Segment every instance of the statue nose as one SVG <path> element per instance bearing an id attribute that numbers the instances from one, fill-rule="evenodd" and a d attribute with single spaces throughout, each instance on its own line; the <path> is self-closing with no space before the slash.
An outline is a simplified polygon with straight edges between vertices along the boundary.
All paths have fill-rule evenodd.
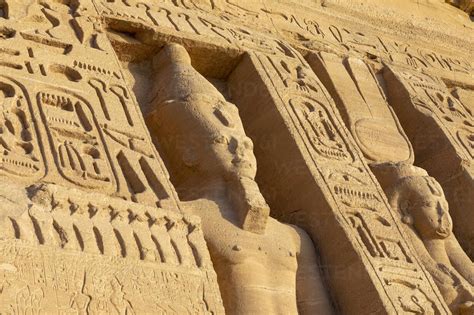
<path id="1" fill-rule="evenodd" d="M 448 215 L 448 208 L 447 204 L 445 205 L 442 203 L 438 201 L 436 206 L 438 215 L 441 218 L 447 215 Z"/>

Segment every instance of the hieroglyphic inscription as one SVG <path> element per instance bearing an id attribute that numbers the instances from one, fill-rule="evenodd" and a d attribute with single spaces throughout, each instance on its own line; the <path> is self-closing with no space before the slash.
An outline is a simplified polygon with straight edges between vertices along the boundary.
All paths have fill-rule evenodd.
<path id="1" fill-rule="evenodd" d="M 147 207 L 119 199 L 104 197 L 98 194 L 88 194 L 72 189 L 66 189 L 60 186 L 39 184 L 29 187 L 28 190 L 31 201 L 28 212 L 17 216 L 6 216 L 2 223 L 2 239 L 16 239 L 39 245 L 46 245 L 55 247 L 111 256 L 165 263 L 175 262 L 178 266 L 184 261 L 193 262 L 186 265 L 201 268 L 211 266 L 204 241 L 192 235 L 201 233 L 199 221 L 192 217 L 183 217 L 178 214 L 164 211 L 154 207 Z M 177 246 L 182 243 L 187 246 Z M 186 240 L 184 244 L 181 239 Z"/>
<path id="2" fill-rule="evenodd" d="M 63 4 L 52 1 L 20 6 L 27 14 L 17 19 L 0 20 L 2 29 L 11 29 L 9 37 L 0 42 L 0 54 L 8 57 L 5 62 L 1 61 L 0 66 L 5 77 L 0 84 L 0 100 L 2 107 L 1 145 L 3 150 L 1 172 L 15 176 L 29 183 L 39 180 L 47 182 L 68 184 L 146 204 L 176 207 L 174 194 L 161 161 L 149 137 L 135 99 L 126 84 L 111 45 L 107 42 L 92 3 L 85 1 L 79 5 Z"/>
<path id="3" fill-rule="evenodd" d="M 445 131 L 446 135 L 455 143 L 459 144 L 458 151 L 463 159 L 470 160 L 474 159 L 474 151 L 469 140 L 474 136 L 474 119 L 460 100 L 453 96 L 443 82 L 435 77 L 422 74 L 405 71 L 398 71 L 394 69 L 394 72 L 408 91 L 414 107 L 421 111 L 425 110 L 429 111 Z"/>
<path id="4" fill-rule="evenodd" d="M 37 94 L 37 100 L 50 143 L 55 162 L 62 176 L 67 180 L 79 186 L 99 189 L 104 188 L 112 184 L 112 172 L 110 166 L 107 161 L 103 143 L 101 143 L 97 124 L 93 117 L 90 105 L 72 96 L 59 91 L 43 90 Z"/>
<path id="5" fill-rule="evenodd" d="M 433 51 L 405 41 L 360 29 L 346 27 L 312 11 L 307 12 L 284 3 L 273 3 L 269 6 L 258 3 L 246 3 L 238 4 L 233 1 L 206 2 L 182 1 L 161 1 L 157 3 L 117 0 L 111 1 L 95 0 L 101 13 L 105 16 L 112 28 L 120 28 L 121 23 L 140 25 L 137 30 L 150 28 L 159 33 L 179 33 L 180 37 L 195 36 L 205 43 L 210 36 L 222 46 L 235 45 L 244 50 L 253 50 L 271 54 L 290 55 L 281 39 L 296 46 L 314 51 L 321 50 L 333 52 L 343 56 L 356 54 L 360 57 L 377 60 L 423 70 L 428 72 L 446 74 L 449 78 L 454 75 L 469 78 L 474 65 L 463 56 Z"/>
<path id="6" fill-rule="evenodd" d="M 34 180 L 43 176 L 45 171 L 43 161 L 43 157 L 39 146 L 38 127 L 32 117 L 32 110 L 30 101 L 22 87 L 12 80 L 2 76 L 0 79 L 0 146 L 2 151 L 0 161 L 0 172 L 17 178 L 26 177 L 30 178 Z"/>
<path id="7" fill-rule="evenodd" d="M 180 37 L 195 36 L 202 41 L 208 41 L 211 37 L 213 44 L 217 43 L 221 46 L 233 46 L 245 50 L 255 50 L 264 52 L 270 54 L 287 54 L 288 50 L 281 41 L 264 33 L 251 29 L 243 24 L 236 26 L 229 21 L 227 17 L 210 14 L 204 10 L 189 10 L 189 6 L 173 1 L 172 3 L 166 1 L 155 3 L 144 1 L 101 1 L 96 1 L 100 14 L 105 17 L 109 26 L 114 29 L 120 30 L 120 23 L 128 23 L 133 22 L 142 26 L 137 29 L 152 29 L 160 33 L 179 34 Z"/>
<path id="8" fill-rule="evenodd" d="M 143 314 L 147 313 L 162 314 L 215 314 L 222 313 L 219 294 L 216 290 L 216 277 L 213 271 L 201 271 L 197 269 L 174 268 L 168 265 L 145 262 L 138 262 L 131 264 L 126 260 L 110 257 L 56 250 L 43 246 L 30 246 L 18 241 L 0 241 L 1 258 L 0 263 L 0 314 L 46 314 L 59 312 L 59 314 Z"/>
<path id="9" fill-rule="evenodd" d="M 29 196 L 24 202 L 16 201 L 18 210 L 13 210 L 8 214 L 2 212 L 0 243 L 1 260 L 0 265 L 0 312 L 8 314 L 47 314 L 57 310 L 62 314 L 95 314 L 186 313 L 201 313 L 216 314 L 223 313 L 221 300 L 216 277 L 202 233 L 199 218 L 181 215 L 173 211 L 168 211 L 94 193 L 88 193 L 51 184 L 39 184 L 31 186 L 25 192 L 22 188 L 12 184 L 9 191 L 19 195 Z M 3 188 L 1 198 L 10 198 L 6 194 Z"/>

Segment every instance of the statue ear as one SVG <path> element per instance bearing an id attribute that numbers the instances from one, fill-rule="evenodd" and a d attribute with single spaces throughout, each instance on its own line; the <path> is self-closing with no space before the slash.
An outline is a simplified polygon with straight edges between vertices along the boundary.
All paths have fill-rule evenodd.
<path id="1" fill-rule="evenodd" d="M 412 226 L 413 224 L 413 217 L 411 215 L 407 214 L 403 214 L 402 217 L 402 222 L 408 225 Z"/>
<path id="2" fill-rule="evenodd" d="M 402 200 L 399 204 L 399 210 L 402 216 L 402 222 L 408 225 L 413 225 L 413 218 L 409 213 L 409 205 L 407 200 Z"/>

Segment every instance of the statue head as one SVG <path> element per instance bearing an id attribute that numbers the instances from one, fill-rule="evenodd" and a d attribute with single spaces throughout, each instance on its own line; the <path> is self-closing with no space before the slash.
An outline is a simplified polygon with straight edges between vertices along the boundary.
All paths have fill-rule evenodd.
<path id="1" fill-rule="evenodd" d="M 392 206 L 401 212 L 404 223 L 411 225 L 423 240 L 432 239 L 440 239 L 448 237 L 452 232 L 452 222 L 449 213 L 449 207 L 442 189 L 439 183 L 433 178 L 429 176 L 409 176 L 401 179 L 393 189 L 391 196 Z"/>
<path id="2" fill-rule="evenodd" d="M 182 180 L 193 178 L 201 179 L 207 181 L 219 178 L 229 180 L 242 177 L 254 179 L 256 172 L 256 161 L 253 151 L 253 143 L 246 135 L 236 106 L 226 101 L 213 85 L 192 68 L 189 56 L 185 49 L 178 45 L 170 45 L 165 47 L 156 59 L 158 84 L 157 97 L 152 105 L 153 111 L 147 118 L 149 126 L 159 137 L 159 147 L 170 165 L 172 175 L 175 179 L 177 187 Z"/>
<path id="3" fill-rule="evenodd" d="M 253 143 L 246 135 L 236 106 L 228 102 L 218 90 L 192 67 L 189 55 L 182 46 L 173 44 L 165 47 L 155 59 L 156 75 L 154 94 L 150 112 L 147 116 L 147 124 L 155 138 L 158 147 L 169 167 L 173 182 L 181 198 L 186 200 L 208 196 L 224 188 L 227 195 L 220 200 L 229 200 L 240 217 L 240 224 L 244 229 L 258 233 L 264 233 L 269 213 L 269 209 L 254 180 L 256 175 L 256 159 L 253 153 Z"/>

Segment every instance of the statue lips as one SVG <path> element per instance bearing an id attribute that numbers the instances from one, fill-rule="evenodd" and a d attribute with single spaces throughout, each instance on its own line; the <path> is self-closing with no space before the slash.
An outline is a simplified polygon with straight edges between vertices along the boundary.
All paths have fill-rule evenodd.
<path id="1" fill-rule="evenodd" d="M 235 157 L 232 161 L 232 164 L 236 166 L 236 167 L 243 168 L 252 168 L 252 163 L 246 160 L 239 157 Z"/>
<path id="2" fill-rule="evenodd" d="M 232 159 L 232 163 L 236 168 L 237 172 L 242 176 L 244 177 L 248 177 L 250 179 L 254 179 L 254 167 L 252 163 L 246 159 L 238 156 L 237 156 Z"/>

